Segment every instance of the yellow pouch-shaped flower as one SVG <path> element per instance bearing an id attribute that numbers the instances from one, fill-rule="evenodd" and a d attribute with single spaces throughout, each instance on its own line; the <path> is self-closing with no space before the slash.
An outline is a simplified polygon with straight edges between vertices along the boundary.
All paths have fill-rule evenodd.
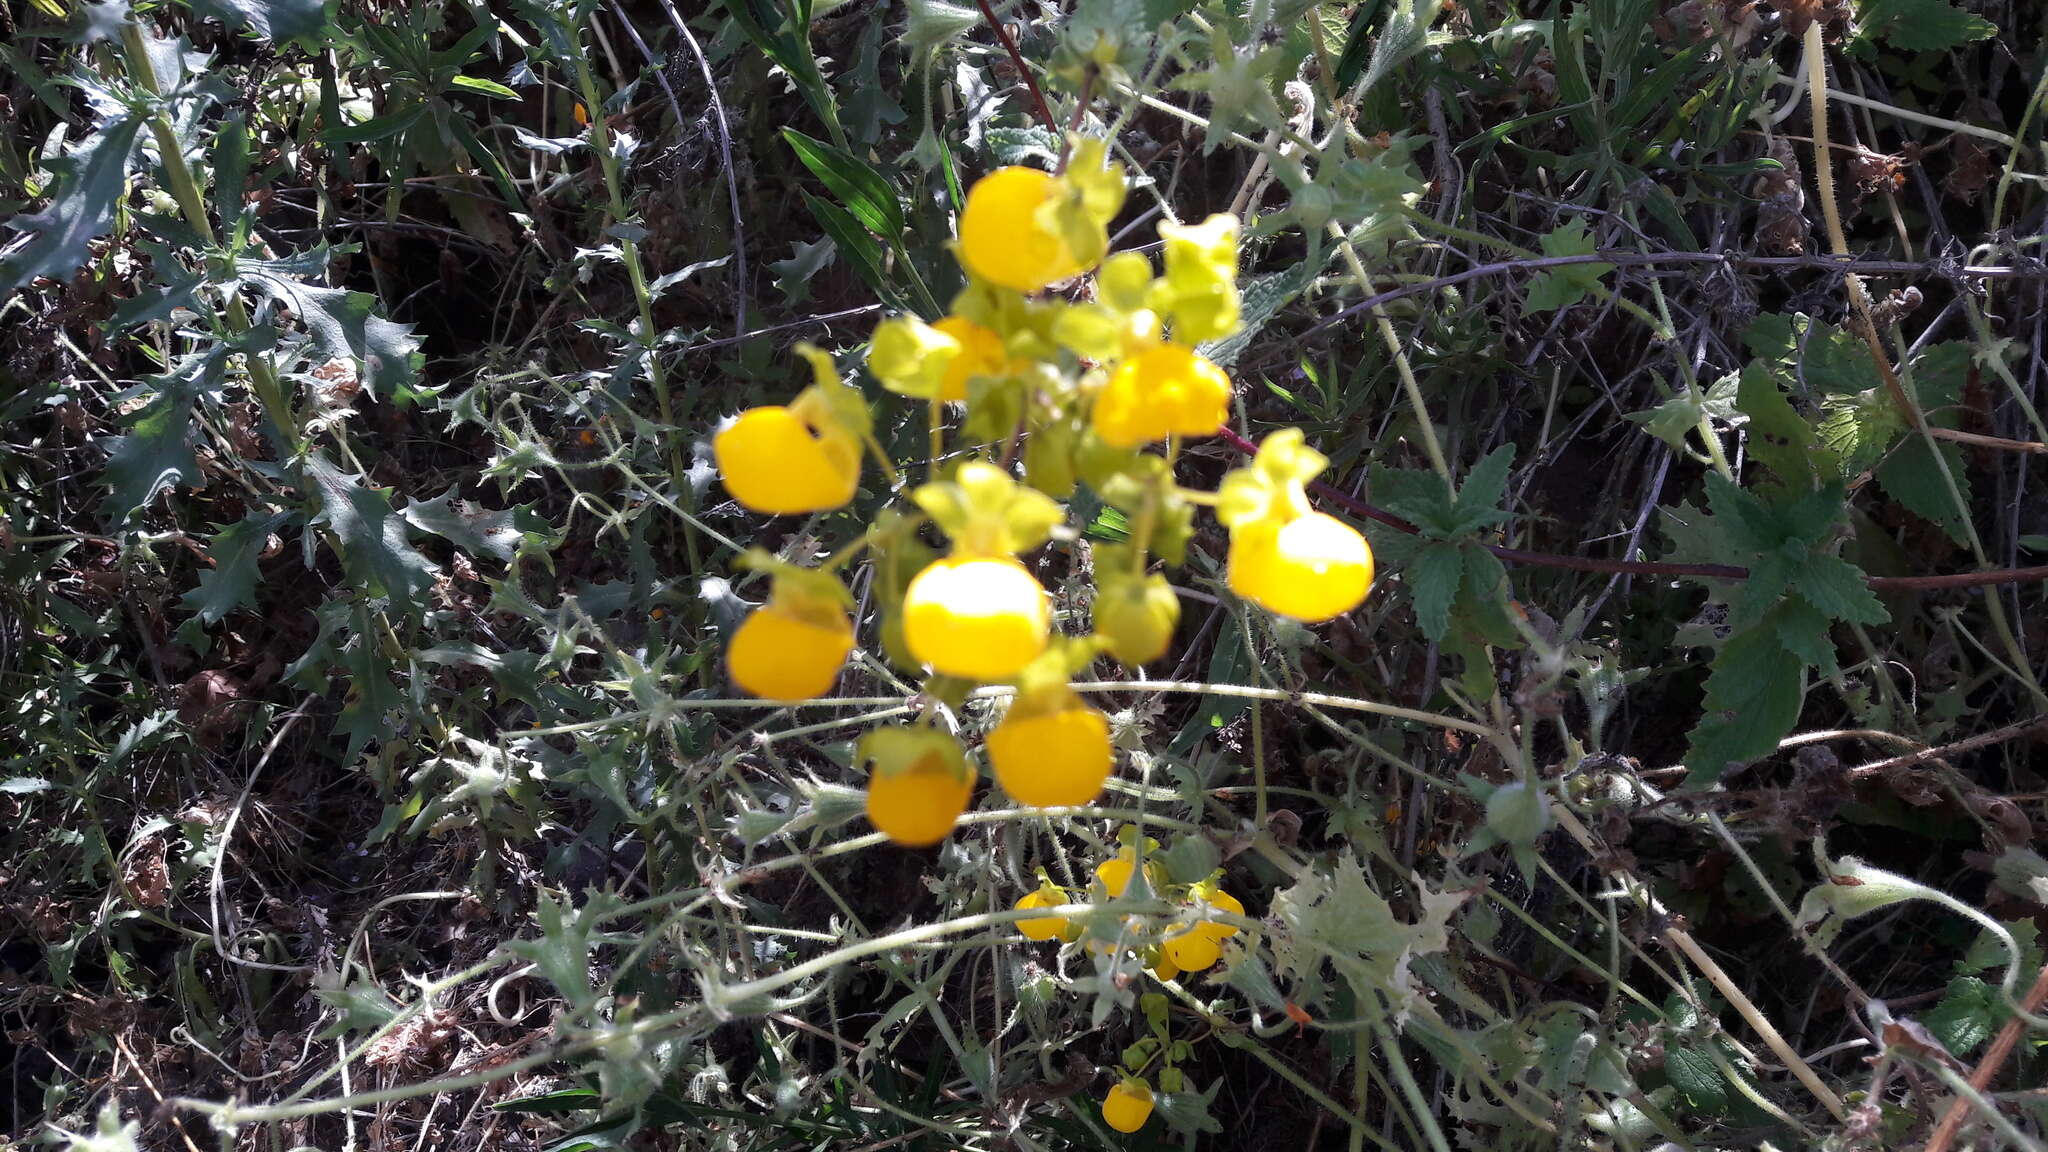
<path id="1" fill-rule="evenodd" d="M 1093 429 L 1105 443 L 1117 448 L 1133 448 L 1174 435 L 1193 437 L 1212 435 L 1227 417 L 1231 391 L 1231 380 L 1218 366 L 1180 344 L 1158 344 L 1120 363 L 1096 398 L 1091 421 Z"/>
<path id="2" fill-rule="evenodd" d="M 1050 634 L 1051 615 L 1047 595 L 1036 579 L 1013 557 L 954 557 L 934 561 L 915 577 L 904 594 L 902 609 L 905 641 L 913 657 L 940 673 L 983 682 L 1007 681 L 1043 652 Z"/>
<path id="3" fill-rule="evenodd" d="M 1095 799 L 1113 768 L 1114 759 L 1107 718 L 1064 688 L 1023 696 L 988 736 L 987 744 L 995 776 L 1006 792 L 1020 803 L 1042 808 L 1084 805 Z"/>
<path id="4" fill-rule="evenodd" d="M 931 728 L 890 727 L 871 730 L 859 743 L 860 758 L 871 764 L 866 806 L 870 821 L 893 842 L 907 847 L 923 847 L 938 843 L 949 834 L 971 795 L 973 778 L 960 745 L 947 734 Z"/>

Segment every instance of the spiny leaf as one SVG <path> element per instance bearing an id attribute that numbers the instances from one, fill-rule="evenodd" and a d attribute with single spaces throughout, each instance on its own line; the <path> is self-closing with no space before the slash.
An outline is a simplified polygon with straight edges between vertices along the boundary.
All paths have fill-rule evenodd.
<path id="1" fill-rule="evenodd" d="M 219 346 L 184 360 L 174 372 L 149 378 L 145 383 L 156 395 L 129 421 L 127 434 L 104 440 L 110 454 L 103 477 L 111 492 L 105 506 L 108 522 L 122 525 L 164 490 L 179 485 L 203 486 L 204 478 L 189 440 L 192 411 L 197 399 L 218 389 L 226 364 L 227 348 Z"/>
<path id="2" fill-rule="evenodd" d="M 193 0 L 193 9 L 202 16 L 216 18 L 231 28 L 247 28 L 260 38 L 279 44 L 318 38 L 328 25 L 327 5 L 321 0 Z"/>
<path id="3" fill-rule="evenodd" d="M 237 609 L 254 605 L 256 584 L 259 574 L 258 560 L 269 537 L 289 514 L 255 512 L 216 533 L 205 551 L 214 565 L 200 572 L 197 585 L 186 593 L 180 602 L 195 612 L 197 620 L 206 625 L 216 624 Z"/>
<path id="4" fill-rule="evenodd" d="M 425 593 L 431 588 L 438 568 L 409 545 L 405 521 L 394 512 L 387 490 L 365 486 L 359 477 L 344 472 L 317 452 L 307 459 L 306 470 L 319 496 L 321 511 L 315 522 L 327 524 L 337 536 L 343 568 L 369 595 L 389 597 L 395 609 L 410 615 L 420 611 Z"/>
<path id="5" fill-rule="evenodd" d="M 347 360 L 356 366 L 364 386 L 377 396 L 406 396 L 417 375 L 419 340 L 412 335 L 412 325 L 395 323 L 375 314 L 378 301 L 372 294 L 316 286 L 301 279 L 306 259 L 287 264 L 269 261 L 244 261 L 242 267 L 252 286 L 293 310 L 309 332 L 317 354 L 329 360 Z M 324 264 L 325 252 L 319 250 L 315 264 Z"/>
<path id="6" fill-rule="evenodd" d="M 433 500 L 409 502 L 400 514 L 411 527 L 441 536 L 471 555 L 492 557 L 507 563 L 513 562 L 521 546 L 542 545 L 551 535 L 551 528 L 528 504 L 502 510 L 483 509 L 467 501 L 455 500 L 456 490 L 452 488 Z"/>
<path id="7" fill-rule="evenodd" d="M 111 228 L 115 207 L 125 192 L 127 172 L 143 122 L 133 117 L 123 117 L 110 121 L 64 156 L 47 158 L 43 163 L 56 175 L 56 189 L 49 206 L 41 212 L 15 218 L 9 225 L 26 235 L 0 254 L 0 300 L 6 300 L 33 278 L 67 279 L 90 258 L 89 243 Z"/>

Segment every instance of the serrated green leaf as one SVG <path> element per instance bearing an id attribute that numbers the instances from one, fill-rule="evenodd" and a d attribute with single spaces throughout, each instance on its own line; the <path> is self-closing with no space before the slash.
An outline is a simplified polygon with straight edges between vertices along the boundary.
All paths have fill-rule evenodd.
<path id="1" fill-rule="evenodd" d="M 1693 1111 L 1718 1116 L 1727 1109 L 1729 1087 L 1720 1069 L 1710 1055 L 1694 1047 L 1678 1045 L 1666 1049 L 1665 1070 L 1668 1080 Z"/>
<path id="2" fill-rule="evenodd" d="M 1852 396 L 1883 387 L 1884 383 L 1865 342 L 1848 332 L 1825 322 L 1802 317 L 1803 336 L 1797 350 L 1797 377 L 1812 391 L 1834 396 Z"/>
<path id="3" fill-rule="evenodd" d="M 405 521 L 394 510 L 387 490 L 367 487 L 358 476 L 345 473 L 317 452 L 308 458 L 305 469 L 319 497 L 321 510 L 315 522 L 328 525 L 336 535 L 345 572 L 369 595 L 389 597 L 395 610 L 414 616 L 424 607 L 423 600 L 439 568 L 409 545 Z"/>
<path id="4" fill-rule="evenodd" d="M 1741 373 L 1737 394 L 1737 406 L 1748 418 L 1748 441 L 1750 453 L 1785 483 L 1801 485 L 1820 474 L 1833 474 L 1833 467 L 1823 469 L 1820 454 L 1826 451 L 1819 446 L 1813 429 L 1786 398 L 1781 379 L 1760 361 L 1752 361 Z M 1834 461 L 1830 453 L 1824 462 Z"/>
<path id="5" fill-rule="evenodd" d="M 1867 0 L 1858 7 L 1859 40 L 1867 41 L 1882 39 L 1895 48 L 1912 52 L 1943 52 L 1996 35 L 1997 25 L 1942 0 Z"/>
<path id="6" fill-rule="evenodd" d="M 1601 278 L 1614 269 L 1612 263 L 1594 262 L 1547 269 L 1530 282 L 1525 305 L 1531 311 L 1552 311 L 1571 306 L 1599 287 Z M 1541 237 L 1540 244 L 1546 257 L 1590 256 L 1598 249 L 1584 221 L 1576 218 Z"/>
<path id="7" fill-rule="evenodd" d="M 1450 610 L 1457 597 L 1465 566 L 1463 549 L 1455 543 L 1437 542 L 1423 548 L 1404 570 L 1404 578 L 1413 596 L 1418 625 L 1431 641 L 1442 641 L 1449 626 Z"/>
<path id="8" fill-rule="evenodd" d="M 216 624 L 238 608 L 253 606 L 260 555 L 270 535 L 288 518 L 288 514 L 257 512 L 220 530 L 207 545 L 206 553 L 213 566 L 200 572 L 197 585 L 184 595 L 180 604 L 194 612 L 203 625 Z"/>
<path id="9" fill-rule="evenodd" d="M 1704 482 L 1710 509 L 1728 543 L 1746 555 L 1775 551 L 1785 538 L 1784 526 L 1772 510 L 1757 497 L 1716 472 L 1709 472 Z"/>
<path id="10" fill-rule="evenodd" d="M 1773 752 L 1796 723 L 1803 703 L 1806 666 L 1780 643 L 1773 628 L 1759 627 L 1737 633 L 1726 642 L 1713 664 L 1707 682 L 1703 716 L 1689 735 L 1687 785 L 1699 788 L 1716 780 L 1727 770 Z"/>
<path id="11" fill-rule="evenodd" d="M 1465 561 L 1464 576 L 1453 611 L 1454 623 L 1474 634 L 1486 644 L 1499 648 L 1519 648 L 1523 642 L 1510 617 L 1508 604 L 1512 596 L 1512 589 L 1506 569 L 1499 559 L 1483 547 L 1467 543 L 1462 549 Z"/>
<path id="12" fill-rule="evenodd" d="M 359 629 L 338 653 L 346 684 L 342 709 L 336 721 L 336 730 L 346 741 L 344 761 L 351 762 L 373 741 L 387 738 L 392 732 L 391 713 L 405 704 L 405 697 L 391 678 L 392 667 L 376 637 L 367 633 L 366 613 L 359 610 L 355 614 Z"/>
<path id="13" fill-rule="evenodd" d="M 1728 624 L 1735 629 L 1747 628 L 1762 620 L 1777 604 L 1794 577 L 1797 568 L 1795 560 L 1780 551 L 1773 550 L 1760 554 L 1750 566 L 1748 577 L 1739 584 L 1731 598 Z"/>
<path id="14" fill-rule="evenodd" d="M 544 544 L 551 534 L 549 526 L 528 504 L 502 510 L 484 510 L 471 502 L 456 500 L 456 489 L 452 488 L 433 500 L 409 502 L 401 513 L 407 523 L 419 530 L 441 536 L 472 556 L 489 556 L 507 563 L 513 561 L 522 545 L 535 546 Z"/>
<path id="15" fill-rule="evenodd" d="M 1794 590 L 1821 612 L 1833 619 L 1862 624 L 1879 624 L 1889 621 L 1889 613 L 1870 588 L 1861 569 L 1838 556 L 1815 554 L 1808 557 L 1794 578 Z"/>
<path id="16" fill-rule="evenodd" d="M 1851 397 L 1829 396 L 1822 401 L 1823 415 L 1816 429 L 1820 443 L 1840 458 L 1843 477 L 1854 477 L 1876 465 L 1892 442 L 1905 426 L 1897 407 L 1882 389 L 1872 389 Z"/>
<path id="17" fill-rule="evenodd" d="M 1939 453 L 1966 504 L 1971 500 L 1971 487 L 1963 456 L 1957 446 L 1947 441 L 1935 442 L 1924 436 L 1916 434 L 1906 438 L 1878 467 L 1875 476 L 1886 494 L 1913 513 L 1936 524 L 1961 546 L 1968 543 L 1967 525 L 1950 494 L 1934 455 Z"/>
<path id="18" fill-rule="evenodd" d="M 1972 976 L 1962 976 L 1951 980 L 1941 1001 L 1921 1016 L 1920 1021 L 1955 1057 L 1966 1057 L 1990 1038 L 2010 1015 L 1996 989 L 1982 979 Z"/>
<path id="19" fill-rule="evenodd" d="M 1510 518 L 1498 508 L 1505 497 L 1506 484 L 1516 453 L 1515 444 L 1507 443 L 1497 448 L 1473 466 L 1457 494 L 1452 511 L 1465 532 Z"/>
<path id="20" fill-rule="evenodd" d="M 193 9 L 201 15 L 219 19 L 231 28 L 247 28 L 261 38 L 279 44 L 318 38 L 328 25 L 327 7 L 323 0 L 193 0 Z"/>
<path id="21" fill-rule="evenodd" d="M 1426 469 L 1394 469 L 1376 465 L 1372 470 L 1371 497 L 1377 504 L 1439 538 L 1445 538 L 1455 533 L 1456 518 L 1454 514 L 1455 502 L 1446 482 L 1434 472 Z"/>
<path id="22" fill-rule="evenodd" d="M 1804 663 L 1828 673 L 1835 671 L 1837 664 L 1834 647 L 1829 635 L 1831 621 L 1827 615 L 1802 598 L 1794 597 L 1781 601 L 1767 617 L 1768 624 L 1787 651 Z"/>
<path id="23" fill-rule="evenodd" d="M 338 359 L 353 363 L 364 386 L 380 397 L 406 396 L 417 377 L 419 340 L 412 335 L 413 325 L 392 322 L 376 314 L 378 300 L 369 293 L 320 287 L 300 279 L 295 265 L 288 272 L 276 262 L 245 261 L 242 266 L 251 286 L 291 309 L 308 331 L 318 355 L 330 360 Z"/>
<path id="24" fill-rule="evenodd" d="M 90 258 L 89 243 L 110 229 L 116 206 L 125 194 L 128 169 L 143 122 L 124 116 L 110 121 L 64 155 L 44 158 L 43 163 L 55 176 L 51 202 L 42 212 L 14 217 L 7 225 L 28 236 L 26 240 L 7 246 L 0 256 L 0 300 L 6 300 L 35 277 L 66 280 Z"/>

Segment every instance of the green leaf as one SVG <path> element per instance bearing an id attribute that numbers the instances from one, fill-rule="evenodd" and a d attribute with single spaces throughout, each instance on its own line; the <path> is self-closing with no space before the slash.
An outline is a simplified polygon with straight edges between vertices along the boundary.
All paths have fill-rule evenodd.
<path id="1" fill-rule="evenodd" d="M 1823 472 L 1820 454 L 1826 451 L 1817 444 L 1815 433 L 1786 397 L 1781 379 L 1768 366 L 1753 360 L 1741 373 L 1737 394 L 1738 409 L 1749 417 L 1748 436 L 1749 452 L 1783 481 L 1800 486 Z"/>
<path id="2" fill-rule="evenodd" d="M 825 231 L 835 247 L 867 284 L 894 307 L 900 305 L 900 297 L 883 271 L 883 254 L 873 235 L 846 209 L 821 199 L 800 188 L 798 193 Z"/>
<path id="3" fill-rule="evenodd" d="M 368 595 L 389 597 L 394 608 L 405 614 L 418 614 L 438 568 L 409 545 L 405 521 L 394 512 L 387 490 L 371 488 L 361 482 L 361 477 L 345 473 L 317 452 L 307 459 L 306 470 L 319 496 L 321 510 L 315 522 L 329 525 L 337 538 L 344 570 Z"/>
<path id="4" fill-rule="evenodd" d="M 1432 470 L 1394 469 L 1375 465 L 1372 471 L 1371 497 L 1380 506 L 1441 538 L 1453 534 L 1455 501 L 1446 482 Z"/>
<path id="5" fill-rule="evenodd" d="M 1971 500 L 1971 487 L 1963 456 L 1955 444 L 1945 441 L 1936 442 L 1917 434 L 1905 439 L 1877 468 L 1876 478 L 1886 494 L 1913 513 L 1936 524 L 1961 546 L 1968 543 L 1967 524 L 1952 498 L 1934 454 L 1939 453 L 1966 504 Z"/>
<path id="6" fill-rule="evenodd" d="M 774 285 L 784 298 L 784 302 L 792 307 L 804 303 L 809 297 L 811 280 L 828 264 L 835 254 L 834 243 L 828 238 L 822 238 L 814 243 L 794 242 L 792 256 L 785 260 L 768 262 L 767 267 L 775 277 Z"/>
<path id="7" fill-rule="evenodd" d="M 1742 420 L 1736 405 L 1736 393 L 1739 377 L 1731 372 L 1710 386 L 1703 397 L 1678 394 L 1651 410 L 1624 414 L 1626 419 L 1644 425 L 1647 431 L 1674 448 L 1686 449 L 1689 436 L 1698 430 L 1701 418 L 1705 417 L 1720 425 L 1734 425 Z"/>
<path id="8" fill-rule="evenodd" d="M 412 335 L 412 325 L 395 323 L 375 314 L 378 299 L 369 293 L 321 287 L 306 282 L 274 261 L 244 261 L 242 266 L 252 286 L 293 310 L 310 334 L 317 354 L 329 360 L 339 359 L 353 362 L 365 387 L 379 397 L 406 396 L 417 377 L 419 340 Z"/>
<path id="9" fill-rule="evenodd" d="M 1771 628 L 1756 627 L 1730 637 L 1715 660 L 1707 682 L 1703 717 L 1689 735 L 1687 786 L 1700 787 L 1712 783 L 1732 767 L 1772 753 L 1797 722 L 1803 702 L 1806 666 L 1785 648 Z"/>
<path id="10" fill-rule="evenodd" d="M 1470 531 L 1509 519 L 1508 514 L 1498 509 L 1505 497 L 1506 484 L 1516 453 L 1515 444 L 1508 443 L 1500 446 L 1473 466 L 1456 496 L 1452 510 L 1463 531 Z"/>
<path id="11" fill-rule="evenodd" d="M 1837 667 L 1834 647 L 1829 635 L 1831 621 L 1828 616 L 1804 599 L 1795 597 L 1780 602 L 1767 616 L 1767 622 L 1787 651 L 1807 665 L 1831 674 Z"/>
<path id="12" fill-rule="evenodd" d="M 1665 1072 L 1671 1084 L 1694 1111 L 1710 1115 L 1719 1115 L 1727 1110 L 1729 1087 L 1719 1067 L 1708 1054 L 1694 1047 L 1673 1045 L 1666 1049 Z"/>
<path id="13" fill-rule="evenodd" d="M 1418 623 L 1427 638 L 1433 641 L 1442 641 L 1449 626 L 1450 609 L 1457 596 L 1465 566 L 1464 550 L 1454 542 L 1435 542 L 1424 548 L 1405 569 L 1404 578 L 1413 596 Z"/>
<path id="14" fill-rule="evenodd" d="M 375 637 L 367 632 L 366 614 L 359 610 L 356 614 L 360 628 L 339 654 L 347 685 L 342 709 L 336 721 L 336 731 L 346 738 L 345 762 L 352 762 L 372 740 L 382 740 L 392 732 L 389 714 L 405 704 L 405 694 L 391 681 L 392 666 Z"/>
<path id="15" fill-rule="evenodd" d="M 486 79 L 459 74 L 450 78 L 450 85 L 456 88 L 497 98 L 516 100 L 521 98 L 516 91 L 500 83 Z"/>
<path id="16" fill-rule="evenodd" d="M 281 44 L 299 40 L 315 40 L 326 29 L 328 22 L 327 5 L 321 0 L 192 0 L 193 10 L 204 17 L 216 18 L 232 28 L 248 28 L 260 38 Z"/>
<path id="17" fill-rule="evenodd" d="M 129 421 L 127 434 L 103 440 L 110 454 L 103 477 L 111 492 L 103 507 L 110 524 L 124 524 L 165 490 L 178 485 L 203 486 L 204 478 L 189 440 L 193 407 L 199 397 L 217 390 L 226 365 L 226 347 L 217 345 L 210 351 L 185 359 L 174 372 L 149 378 L 144 382 L 156 395 Z"/>
<path id="18" fill-rule="evenodd" d="M 1896 406 L 1883 389 L 1872 389 L 1849 397 L 1828 396 L 1822 403 L 1824 415 L 1816 428 L 1820 443 L 1841 459 L 1841 475 L 1852 478 L 1876 465 L 1905 425 Z"/>
<path id="19" fill-rule="evenodd" d="M 891 183 L 871 166 L 837 147 L 811 138 L 792 128 L 783 127 L 782 134 L 808 170 L 817 176 L 865 228 L 893 242 L 901 235 L 904 225 L 901 207 Z"/>
<path id="20" fill-rule="evenodd" d="M 13 244 L 0 257 L 0 300 L 8 299 L 33 278 L 68 279 L 90 256 L 88 244 L 111 228 L 116 205 L 125 194 L 127 172 L 143 122 L 130 116 L 114 119 L 63 156 L 46 157 L 42 163 L 55 175 L 55 189 L 49 205 L 42 212 L 15 217 L 8 225 L 28 236 L 26 241 Z"/>
<path id="21" fill-rule="evenodd" d="M 1941 1001 L 1921 1016 L 1920 1021 L 1956 1057 L 1966 1057 L 1990 1038 L 2004 1022 L 2009 1014 L 1996 989 L 1982 979 L 1972 976 L 1961 976 L 1951 981 Z"/>
<path id="22" fill-rule="evenodd" d="M 238 608 L 253 606 L 261 553 L 269 537 L 289 516 L 285 513 L 262 513 L 258 512 L 224 528 L 214 535 L 206 550 L 213 566 L 200 572 L 197 585 L 183 596 L 180 604 L 194 611 L 202 625 L 216 624 Z"/>
<path id="23" fill-rule="evenodd" d="M 1882 38 L 1894 48 L 1914 52 L 1939 52 L 1951 50 L 1969 42 L 1986 39 L 1997 33 L 1997 26 L 1981 17 L 1940 0 L 1867 0 L 1858 7 L 1859 40 L 1867 42 Z"/>
<path id="24" fill-rule="evenodd" d="M 1531 281 L 1527 294 L 1527 308 L 1531 311 L 1552 311 L 1576 304 L 1600 285 L 1600 279 L 1615 268 L 1611 263 L 1591 262 L 1548 269 Z M 1583 219 L 1574 219 L 1543 236 L 1539 242 L 1546 257 L 1590 256 L 1598 250 Z"/>
<path id="25" fill-rule="evenodd" d="M 1889 621 L 1889 613 L 1870 588 L 1861 569 L 1838 556 L 1815 554 L 1809 556 L 1794 579 L 1794 590 L 1821 612 L 1833 619 L 1862 624 L 1879 624 Z"/>
<path id="26" fill-rule="evenodd" d="M 527 504 L 503 510 L 484 510 L 471 502 L 455 500 L 456 489 L 452 488 L 434 500 L 409 502 L 401 513 L 407 523 L 419 530 L 441 536 L 473 556 L 489 556 L 510 564 L 523 546 L 544 547 L 551 535 L 550 526 Z"/>

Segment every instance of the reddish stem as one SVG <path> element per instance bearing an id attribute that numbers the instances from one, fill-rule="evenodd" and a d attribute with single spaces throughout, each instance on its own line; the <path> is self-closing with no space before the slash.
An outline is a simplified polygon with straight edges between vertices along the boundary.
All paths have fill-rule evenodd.
<path id="1" fill-rule="evenodd" d="M 989 0 L 977 0 L 979 9 L 1013 63 L 1028 89 L 1037 113 L 1049 131 L 1059 134 L 1059 127 L 1042 92 L 1013 39 L 1004 25 L 994 12 Z"/>

